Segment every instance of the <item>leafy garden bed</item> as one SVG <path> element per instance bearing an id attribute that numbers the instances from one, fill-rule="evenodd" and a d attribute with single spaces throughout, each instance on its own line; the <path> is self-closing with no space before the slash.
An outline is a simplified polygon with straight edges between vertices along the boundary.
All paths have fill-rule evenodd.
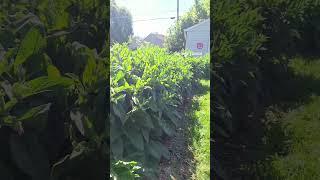
<path id="1" fill-rule="evenodd" d="M 111 123 L 111 139 L 112 161 L 124 160 L 125 161 L 138 161 L 142 166 L 142 173 L 148 177 L 155 178 L 159 173 L 159 165 L 161 158 L 169 158 L 169 153 L 168 148 L 161 143 L 162 139 L 167 136 L 174 136 L 176 127 L 181 123 L 182 114 L 179 111 L 186 97 L 191 96 L 193 88 L 201 77 L 208 74 L 209 62 L 208 56 L 200 58 L 195 58 L 187 54 L 183 55 L 178 53 L 172 54 L 167 53 L 165 49 L 149 46 L 142 47 L 135 51 L 131 51 L 124 45 L 113 45 L 111 52 L 111 113 L 110 117 Z"/>

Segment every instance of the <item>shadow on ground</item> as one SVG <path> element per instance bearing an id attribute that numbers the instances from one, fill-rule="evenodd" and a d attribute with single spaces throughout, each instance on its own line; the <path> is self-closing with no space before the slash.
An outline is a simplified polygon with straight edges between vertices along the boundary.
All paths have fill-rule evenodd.
<path id="1" fill-rule="evenodd" d="M 227 172 L 230 176 L 223 178 L 227 180 L 246 180 L 275 179 L 268 172 L 272 171 L 269 166 L 265 165 L 269 158 L 275 154 L 282 155 L 286 155 L 288 148 L 288 143 L 290 139 L 285 133 L 281 122 L 281 118 L 288 110 L 297 108 L 303 104 L 310 102 L 312 95 L 320 95 L 320 65 L 319 60 L 308 61 L 303 63 L 299 60 L 297 60 L 292 63 L 289 70 L 284 75 L 281 80 L 271 78 L 268 84 L 274 87 L 272 88 L 270 99 L 270 104 L 266 107 L 262 108 L 261 114 L 252 119 L 247 118 L 241 122 L 247 122 L 248 126 L 241 126 L 229 139 L 216 139 L 214 153 L 220 155 L 215 157 L 221 162 L 224 169 L 228 169 Z"/>

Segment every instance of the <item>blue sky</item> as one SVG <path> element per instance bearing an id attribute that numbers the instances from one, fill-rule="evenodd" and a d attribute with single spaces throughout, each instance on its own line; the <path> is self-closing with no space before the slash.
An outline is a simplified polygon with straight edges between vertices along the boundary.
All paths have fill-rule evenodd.
<path id="1" fill-rule="evenodd" d="M 144 20 L 156 18 L 176 17 L 177 0 L 116 0 L 118 6 L 126 7 L 130 11 L 132 15 L 133 21 L 140 20 Z M 170 26 L 174 23 L 175 19 L 171 19 L 159 19 L 155 20 L 141 21 L 133 22 L 134 35 L 139 36 L 143 38 L 147 36 L 150 32 L 157 32 L 161 34 L 165 34 Z M 187 11 L 193 6 L 194 0 L 179 0 L 179 16 L 183 15 Z"/>

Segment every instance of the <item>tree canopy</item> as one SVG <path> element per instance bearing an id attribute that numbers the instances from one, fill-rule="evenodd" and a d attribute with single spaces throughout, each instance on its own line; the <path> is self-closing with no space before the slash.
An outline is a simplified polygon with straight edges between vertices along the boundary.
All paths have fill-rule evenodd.
<path id="1" fill-rule="evenodd" d="M 110 16 L 110 42 L 113 43 L 121 43 L 126 42 L 129 40 L 129 36 L 133 34 L 132 22 L 132 18 L 131 14 L 127 9 L 123 7 L 119 7 L 115 2 L 116 1 L 111 1 Z"/>

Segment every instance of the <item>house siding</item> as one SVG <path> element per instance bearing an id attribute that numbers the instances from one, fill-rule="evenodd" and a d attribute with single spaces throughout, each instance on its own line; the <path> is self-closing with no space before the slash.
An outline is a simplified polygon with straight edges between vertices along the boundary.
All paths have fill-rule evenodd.
<path id="1" fill-rule="evenodd" d="M 202 54 L 200 55 L 202 55 L 206 54 L 210 52 L 210 21 L 207 20 L 207 21 L 200 24 L 198 24 L 185 30 L 185 36 L 186 42 L 185 49 L 190 50 L 196 55 Z M 201 46 L 202 44 L 202 48 Z"/>

